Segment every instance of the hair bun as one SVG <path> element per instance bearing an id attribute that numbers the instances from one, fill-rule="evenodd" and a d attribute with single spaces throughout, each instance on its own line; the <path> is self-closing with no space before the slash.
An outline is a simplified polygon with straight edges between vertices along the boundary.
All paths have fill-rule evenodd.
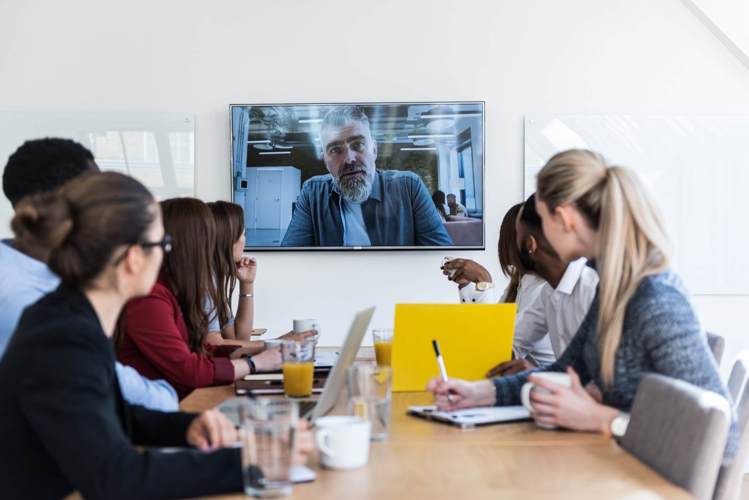
<path id="1" fill-rule="evenodd" d="M 72 208 L 64 196 L 56 192 L 52 192 L 28 197 L 24 199 L 17 205 L 15 213 L 11 223 L 11 227 L 20 245 L 27 248 L 41 248 L 51 251 L 60 247 L 71 233 L 74 226 Z"/>

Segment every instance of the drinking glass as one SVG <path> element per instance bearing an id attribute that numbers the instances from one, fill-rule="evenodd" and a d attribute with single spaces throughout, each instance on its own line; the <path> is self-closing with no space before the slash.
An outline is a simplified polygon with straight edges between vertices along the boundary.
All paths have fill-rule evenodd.
<path id="1" fill-rule="evenodd" d="M 293 491 L 290 475 L 295 442 L 295 435 L 298 417 L 298 409 L 296 401 L 291 400 L 259 398 L 243 402 L 239 409 L 241 425 L 242 455 L 242 470 L 245 493 L 249 496 L 264 498 L 289 495 Z"/>
<path id="2" fill-rule="evenodd" d="M 284 385 L 285 392 L 288 397 L 308 397 L 312 394 L 314 374 L 314 361 L 316 340 L 311 338 L 300 341 L 289 340 L 282 342 L 282 365 Z"/>
<path id="3" fill-rule="evenodd" d="M 393 329 L 373 329 L 373 340 L 377 364 L 381 366 L 391 366 L 391 360 L 393 340 Z"/>
<path id="4" fill-rule="evenodd" d="M 371 441 L 382 441 L 387 439 L 389 432 L 390 412 L 392 393 L 392 369 L 388 366 L 377 366 L 369 364 L 356 364 L 348 368 L 347 380 L 349 399 L 349 409 L 352 414 L 366 419 L 371 422 Z"/>

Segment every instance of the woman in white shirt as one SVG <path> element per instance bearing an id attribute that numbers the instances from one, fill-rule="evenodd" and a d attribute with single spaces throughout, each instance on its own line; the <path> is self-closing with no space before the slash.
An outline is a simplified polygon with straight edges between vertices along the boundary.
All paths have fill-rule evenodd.
<path id="1" fill-rule="evenodd" d="M 536 323 L 531 316 L 526 318 L 527 312 L 531 311 L 531 305 L 537 302 L 545 284 L 544 280 L 526 269 L 520 258 L 516 242 L 516 220 L 524 204 L 520 203 L 511 207 L 505 215 L 501 224 L 498 248 L 500 267 L 504 275 L 509 278 L 510 282 L 503 292 L 500 302 L 517 302 L 517 313 L 513 343 L 513 356 L 521 362 L 527 358 L 534 366 L 552 363 L 556 359 L 549 339 L 545 331 L 540 336 L 526 325 Z M 468 303 L 496 303 L 491 275 L 484 267 L 474 261 L 466 259 L 451 259 L 442 265 L 443 274 L 458 284 L 461 302 Z"/>
<path id="2" fill-rule="evenodd" d="M 551 361 L 559 357 L 577 331 L 589 308 L 594 296 L 598 282 L 598 276 L 583 257 L 568 264 L 561 260 L 543 235 L 541 220 L 535 208 L 535 198 L 532 194 L 517 212 L 511 242 L 517 261 L 513 267 L 522 273 L 517 299 L 518 307 L 515 330 L 516 359 L 500 364 L 489 372 L 489 376 L 508 375 L 549 363 L 548 359 L 538 358 L 529 347 L 541 342 L 550 342 L 552 353 Z M 457 269 L 452 278 L 476 284 L 461 288 L 461 299 L 465 302 L 489 303 L 494 301 L 491 287 L 469 278 L 492 281 L 488 271 L 474 261 L 450 261 L 447 271 Z M 500 231 L 500 262 L 502 261 L 503 235 Z M 512 280 L 503 297 L 508 295 L 513 284 Z M 513 254 L 506 249 L 507 256 Z M 503 264 L 503 272 L 508 275 Z"/>

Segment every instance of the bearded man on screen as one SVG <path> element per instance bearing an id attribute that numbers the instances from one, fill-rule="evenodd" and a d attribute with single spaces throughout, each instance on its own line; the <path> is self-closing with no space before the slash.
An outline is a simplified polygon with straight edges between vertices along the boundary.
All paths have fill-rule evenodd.
<path id="1" fill-rule="evenodd" d="M 415 173 L 406 171 L 381 171 L 376 169 L 377 145 L 372 136 L 368 118 L 359 106 L 337 106 L 328 111 L 321 125 L 320 137 L 323 159 L 329 174 L 312 177 L 305 182 L 298 197 L 291 221 L 281 246 L 309 247 L 314 246 L 332 247 L 349 246 L 448 246 L 452 243 L 423 182 Z"/>

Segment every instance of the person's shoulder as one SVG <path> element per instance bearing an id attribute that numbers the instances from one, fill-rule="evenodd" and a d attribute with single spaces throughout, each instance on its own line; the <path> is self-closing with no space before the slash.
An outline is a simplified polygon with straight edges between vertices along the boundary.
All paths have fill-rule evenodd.
<path id="1" fill-rule="evenodd" d="M 652 299 L 656 298 L 667 299 L 672 299 L 676 297 L 687 297 L 687 292 L 679 276 L 670 270 L 644 277 L 638 286 L 634 296 L 640 298 L 647 298 Z"/>
<path id="2" fill-rule="evenodd" d="M 317 175 L 309 178 L 303 184 L 303 189 L 313 189 L 323 187 L 332 184 L 332 175 L 328 173 L 328 174 Z"/>
<path id="3" fill-rule="evenodd" d="M 553 291 L 553 290 L 547 282 L 535 274 L 531 273 L 525 273 L 521 279 L 518 291 L 518 302 L 534 301 L 543 294 L 548 294 Z"/>
<path id="4" fill-rule="evenodd" d="M 13 258 L 19 256 L 24 256 L 24 254 L 15 249 L 10 239 L 0 239 L 0 258 Z"/>
<path id="5" fill-rule="evenodd" d="M 641 280 L 627 307 L 628 313 L 639 319 L 644 320 L 658 316 L 664 316 L 675 317 L 679 315 L 687 314 L 691 317 L 693 313 L 687 292 L 680 278 L 669 269 L 663 272 L 647 276 Z"/>
<path id="6" fill-rule="evenodd" d="M 5 239 L 0 240 L 0 269 L 5 269 L 16 266 L 20 263 L 24 264 L 29 261 L 38 262 L 25 254 L 14 247 L 11 240 Z"/>
<path id="7" fill-rule="evenodd" d="M 538 288 L 542 287 L 548 283 L 537 275 L 529 272 L 523 275 L 520 281 L 520 287 L 528 289 Z"/>
<path id="8" fill-rule="evenodd" d="M 48 353 L 56 349 L 63 349 L 85 346 L 99 348 L 107 341 L 97 317 L 93 314 L 83 313 L 78 306 L 72 306 L 68 299 L 60 289 L 45 296 L 25 310 L 20 319 L 16 333 L 20 344 L 30 346 Z"/>
<path id="9" fill-rule="evenodd" d="M 577 282 L 575 288 L 575 293 L 588 295 L 590 294 L 594 294 L 597 290 L 600 279 L 596 270 L 586 263 L 582 268 Z"/>
<path id="10" fill-rule="evenodd" d="M 151 291 L 146 297 L 150 297 L 151 296 L 161 298 L 167 298 L 171 299 L 175 297 L 174 293 L 164 281 L 158 280 L 154 285 Z"/>
<path id="11" fill-rule="evenodd" d="M 20 253 L 12 247 L 10 240 L 6 239 L 2 239 L 0 242 L 0 259 L 4 259 L 4 258 L 13 256 L 15 253 Z"/>
<path id="12" fill-rule="evenodd" d="M 331 174 L 324 174 L 311 177 L 305 181 L 302 185 L 299 197 L 299 202 L 303 203 L 315 203 L 328 196 L 333 192 L 333 179 Z"/>
<path id="13" fill-rule="evenodd" d="M 11 278 L 16 275 L 20 279 L 19 273 L 39 273 L 41 269 L 47 271 L 47 266 L 42 262 L 35 259 L 14 248 L 10 240 L 0 240 L 0 274 Z"/>
<path id="14" fill-rule="evenodd" d="M 154 285 L 148 295 L 131 299 L 127 305 L 127 313 L 131 315 L 133 311 L 138 310 L 144 307 L 152 307 L 157 304 L 174 308 L 178 308 L 178 302 L 174 293 L 164 281 L 160 278 Z"/>
<path id="15" fill-rule="evenodd" d="M 403 170 L 385 170 L 377 172 L 381 175 L 383 180 L 391 182 L 415 182 L 413 181 L 421 182 L 421 178 L 415 173 L 411 171 Z"/>

